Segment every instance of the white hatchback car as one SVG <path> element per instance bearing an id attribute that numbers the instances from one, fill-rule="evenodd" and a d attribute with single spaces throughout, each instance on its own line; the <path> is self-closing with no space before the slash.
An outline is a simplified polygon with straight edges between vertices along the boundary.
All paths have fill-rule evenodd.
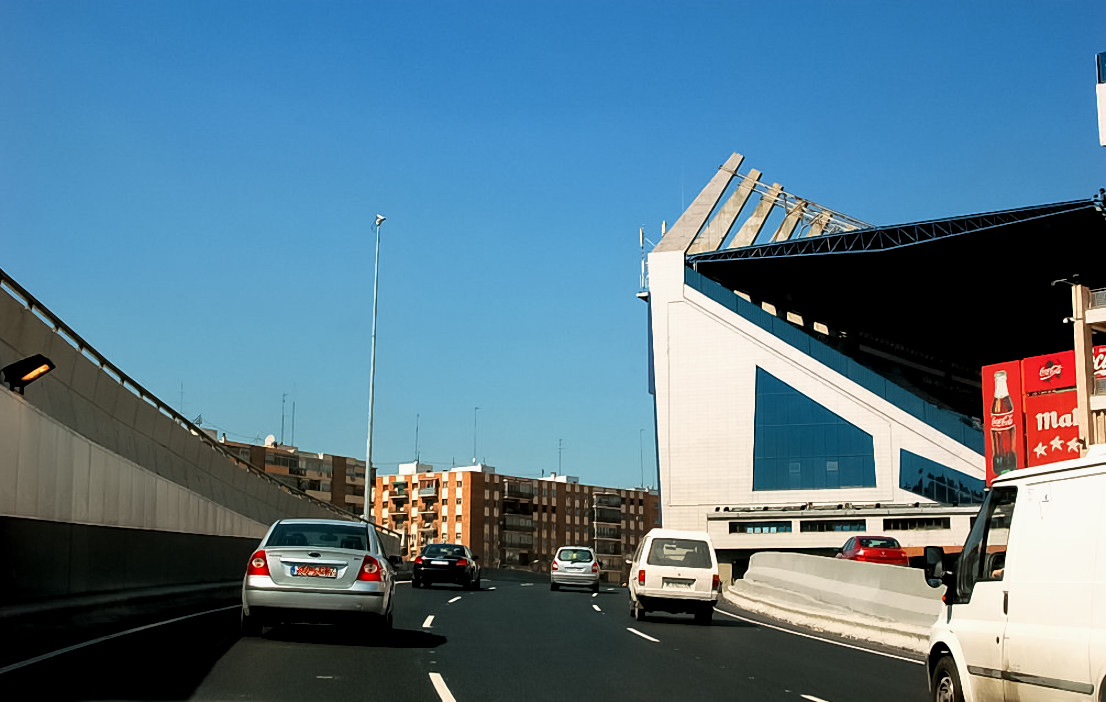
<path id="1" fill-rule="evenodd" d="M 315 519 L 285 519 L 273 524 L 251 557 L 243 580 L 241 622 L 243 636 L 261 635 L 263 625 L 285 622 L 350 622 L 362 617 L 376 619 L 386 628 L 391 628 L 395 585 L 395 567 L 402 559 L 387 555 L 373 526 L 362 522 Z"/>
<path id="2" fill-rule="evenodd" d="M 592 548 L 585 546 L 564 546 L 558 550 L 551 563 L 550 570 L 550 588 L 555 591 L 564 586 L 575 586 L 588 587 L 594 592 L 599 592 L 600 572 L 600 566 Z"/>
<path id="3" fill-rule="evenodd" d="M 672 613 L 693 613 L 697 623 L 709 625 L 719 595 L 720 583 L 716 553 L 708 534 L 703 532 L 658 529 L 650 530 L 639 545 L 632 559 L 626 562 L 630 565 L 629 592 L 631 616 L 641 621 L 650 610 Z"/>

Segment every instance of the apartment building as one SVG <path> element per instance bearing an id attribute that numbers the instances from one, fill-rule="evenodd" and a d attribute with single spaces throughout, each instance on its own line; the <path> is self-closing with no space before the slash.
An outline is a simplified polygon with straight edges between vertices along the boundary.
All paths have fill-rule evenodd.
<path id="1" fill-rule="evenodd" d="M 378 524 L 405 534 L 409 552 L 413 555 L 429 542 L 460 542 L 469 545 L 485 567 L 502 567 L 546 571 L 557 548 L 566 544 L 594 546 L 599 556 L 604 582 L 625 582 L 625 557 L 632 553 L 646 532 L 659 524 L 659 501 L 655 490 L 607 488 L 580 484 L 576 477 L 552 475 L 544 478 L 528 478 L 497 474 L 493 467 L 482 464 L 438 470 L 427 464 L 413 463 L 400 465 L 396 474 L 376 476 L 374 511 Z"/>
<path id="2" fill-rule="evenodd" d="M 223 445 L 243 459 L 264 470 L 286 484 L 322 500 L 329 502 L 350 513 L 359 515 L 363 512 L 365 481 L 365 461 L 354 458 L 320 453 L 303 452 L 294 447 L 275 443 L 263 446 L 227 441 L 224 435 L 220 440 Z"/>

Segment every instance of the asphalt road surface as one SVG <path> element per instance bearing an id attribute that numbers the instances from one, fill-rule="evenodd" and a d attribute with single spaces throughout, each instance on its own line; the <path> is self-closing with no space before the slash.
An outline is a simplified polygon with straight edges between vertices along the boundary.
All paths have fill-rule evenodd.
<path id="1" fill-rule="evenodd" d="M 647 701 L 697 700 L 821 702 L 921 702 L 927 698 L 925 669 L 919 662 L 786 631 L 750 620 L 733 608 L 715 612 L 713 626 L 696 626 L 689 615 L 651 615 L 644 623 L 631 620 L 625 588 L 604 587 L 596 596 L 586 589 L 550 590 L 546 578 L 524 576 L 484 580 L 481 591 L 468 591 L 446 585 L 416 590 L 408 584 L 399 585 L 393 633 L 328 626 L 287 625 L 268 629 L 261 638 L 239 638 L 237 608 L 222 608 L 81 647 L 0 674 L 0 687 L 14 699 L 342 701 L 449 702 L 597 699 Z"/>

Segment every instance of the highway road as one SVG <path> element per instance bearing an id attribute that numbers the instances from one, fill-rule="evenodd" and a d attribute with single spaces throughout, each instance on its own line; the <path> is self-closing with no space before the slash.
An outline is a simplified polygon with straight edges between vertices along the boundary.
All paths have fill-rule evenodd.
<path id="1" fill-rule="evenodd" d="M 274 627 L 259 638 L 238 638 L 236 608 L 220 608 L 90 645 L 0 674 L 0 686 L 42 699 L 264 700 L 393 701 L 445 702 L 596 699 L 648 701 L 697 700 L 808 702 L 920 702 L 926 699 L 925 668 L 916 661 L 851 647 L 751 621 L 727 606 L 734 615 L 716 610 L 713 626 L 696 626 L 689 616 L 656 614 L 643 623 L 631 620 L 624 588 L 604 587 L 597 595 L 582 589 L 551 592 L 546 578 L 514 574 L 485 580 L 479 592 L 443 585 L 415 591 L 408 583 L 398 586 L 395 630 L 388 636 L 337 627 L 296 625 Z"/>

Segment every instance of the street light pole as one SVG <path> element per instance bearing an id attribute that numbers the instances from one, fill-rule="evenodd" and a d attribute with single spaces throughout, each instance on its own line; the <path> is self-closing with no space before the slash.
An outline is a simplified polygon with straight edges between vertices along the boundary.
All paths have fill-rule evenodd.
<path id="1" fill-rule="evenodd" d="M 375 220 L 376 240 L 372 320 L 370 350 L 369 397 L 367 440 L 366 445 L 366 458 L 363 517 L 367 521 L 372 521 L 372 492 L 375 480 L 375 476 L 372 467 L 372 449 L 374 398 L 376 332 L 378 301 L 378 289 L 380 246 L 380 227 L 386 218 L 378 213 Z"/>

